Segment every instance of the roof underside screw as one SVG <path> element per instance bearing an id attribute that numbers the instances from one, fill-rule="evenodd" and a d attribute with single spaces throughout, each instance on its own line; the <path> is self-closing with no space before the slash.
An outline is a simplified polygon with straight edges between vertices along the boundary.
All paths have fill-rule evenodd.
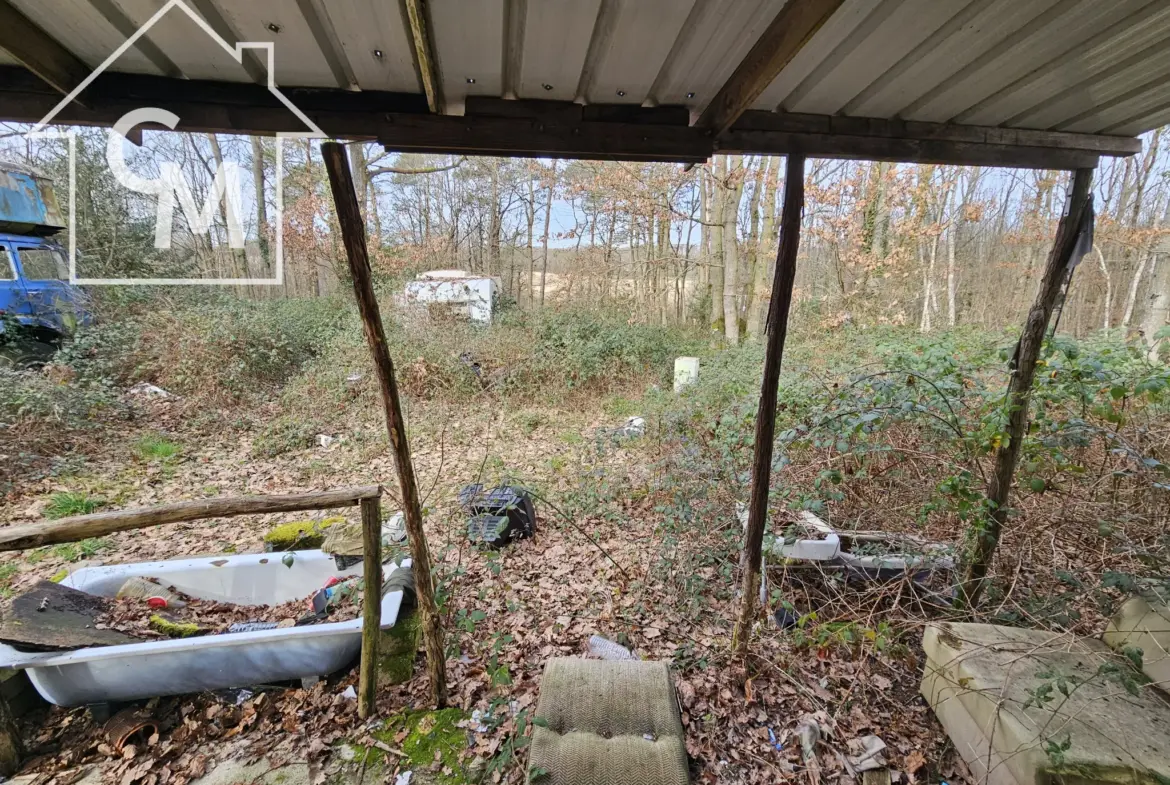
<path id="1" fill-rule="evenodd" d="M 467 84 L 475 84 L 476 80 L 474 77 L 469 77 L 465 80 Z"/>
<path id="2" fill-rule="evenodd" d="M 690 92 L 686 93 L 686 98 L 691 99 L 695 97 L 696 93 L 692 91 L 693 92 Z"/>
<path id="3" fill-rule="evenodd" d="M 545 91 L 550 91 L 554 88 L 551 84 L 545 83 L 541 85 Z"/>
<path id="4" fill-rule="evenodd" d="M 379 49 L 374 49 L 373 53 L 376 58 L 381 59 L 384 57 L 383 51 Z"/>
<path id="5" fill-rule="evenodd" d="M 268 30 L 275 34 L 279 34 L 281 31 L 281 26 L 275 23 L 270 22 L 265 26 Z"/>
<path id="6" fill-rule="evenodd" d="M 623 90 L 618 90 L 616 94 L 620 97 L 624 97 L 627 93 Z"/>

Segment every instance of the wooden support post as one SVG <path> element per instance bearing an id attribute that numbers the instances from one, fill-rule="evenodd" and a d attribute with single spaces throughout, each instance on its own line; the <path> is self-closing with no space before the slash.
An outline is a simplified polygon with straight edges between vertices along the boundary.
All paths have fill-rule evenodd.
<path id="1" fill-rule="evenodd" d="M 380 498 L 363 499 L 360 504 L 362 528 L 363 554 L 363 624 L 358 699 L 358 714 L 361 719 L 367 719 L 374 710 L 376 690 L 378 679 L 378 645 L 381 629 L 382 571 L 381 544 L 381 515 Z"/>
<path id="2" fill-rule="evenodd" d="M 1029 398 L 1037 362 L 1054 306 L 1067 272 L 1090 196 L 1093 169 L 1076 169 L 1066 210 L 1060 222 L 1035 301 L 1031 308 L 1013 360 L 1014 365 L 1008 388 L 1008 414 L 1007 437 L 996 450 L 994 458 L 994 473 L 988 484 L 986 513 L 975 521 L 971 534 L 973 539 L 966 553 L 955 603 L 960 608 L 972 608 L 977 604 L 1008 513 L 1009 494 L 1028 421 Z"/>
<path id="3" fill-rule="evenodd" d="M 427 656 L 427 664 L 433 703 L 440 708 L 445 707 L 447 698 L 444 645 L 434 592 L 429 551 L 424 531 L 419 493 L 411 459 L 394 371 L 373 286 L 364 225 L 354 187 L 345 148 L 341 143 L 327 142 L 322 145 L 322 153 L 329 175 L 343 241 L 346 249 L 356 297 L 379 381 L 391 447 L 395 458 L 410 545 L 418 606 Z"/>
<path id="4" fill-rule="evenodd" d="M 745 553 L 740 613 L 734 633 L 733 646 L 738 654 L 746 652 L 756 614 L 756 600 L 760 587 L 762 564 L 762 546 L 765 527 L 770 486 L 779 373 L 784 349 L 795 276 L 804 196 L 804 155 L 791 153 L 787 158 L 784 197 L 780 229 L 780 239 L 767 325 L 767 338 L 764 371 L 756 423 L 748 522 L 744 545 Z"/>

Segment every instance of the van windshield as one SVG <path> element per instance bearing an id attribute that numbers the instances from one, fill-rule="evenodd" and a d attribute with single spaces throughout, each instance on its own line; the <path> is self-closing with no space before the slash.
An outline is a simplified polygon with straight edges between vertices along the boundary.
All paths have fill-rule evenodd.
<path id="1" fill-rule="evenodd" d="M 21 248 L 17 249 L 25 279 L 34 281 L 53 280 L 68 280 L 69 276 L 68 263 L 64 255 L 60 250 L 53 248 Z"/>

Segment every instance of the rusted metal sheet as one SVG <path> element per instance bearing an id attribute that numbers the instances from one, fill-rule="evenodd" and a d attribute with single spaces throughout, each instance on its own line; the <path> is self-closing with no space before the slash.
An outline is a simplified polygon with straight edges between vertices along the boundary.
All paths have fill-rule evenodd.
<path id="1" fill-rule="evenodd" d="M 58 232 L 66 226 L 52 182 L 40 172 L 25 166 L 0 162 L 0 231 L 18 234 L 50 234 Z"/>

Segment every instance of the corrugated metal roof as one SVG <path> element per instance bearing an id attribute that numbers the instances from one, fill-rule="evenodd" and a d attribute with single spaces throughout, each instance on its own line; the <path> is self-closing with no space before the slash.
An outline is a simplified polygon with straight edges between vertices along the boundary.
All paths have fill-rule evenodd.
<path id="1" fill-rule="evenodd" d="M 754 103 L 754 109 L 1030 129 L 1135 135 L 1170 120 L 1170 0 L 846 0 Z M 459 114 L 468 95 L 636 104 L 683 104 L 698 116 L 786 3 L 778 0 L 431 0 L 426 4 L 447 113 Z M 400 0 L 186 0 L 234 41 L 274 41 L 277 81 L 281 87 L 324 87 L 422 93 L 409 24 Z M 110 18 L 118 12 L 139 26 L 164 5 L 165 0 L 6 0 L 92 68 L 126 39 Z M 165 76 L 169 63 L 187 78 L 235 82 L 256 81 L 256 74 L 225 56 L 181 13 L 172 12 L 148 32 L 147 40 L 163 57 L 137 46 L 117 61 L 111 70 Z"/>

